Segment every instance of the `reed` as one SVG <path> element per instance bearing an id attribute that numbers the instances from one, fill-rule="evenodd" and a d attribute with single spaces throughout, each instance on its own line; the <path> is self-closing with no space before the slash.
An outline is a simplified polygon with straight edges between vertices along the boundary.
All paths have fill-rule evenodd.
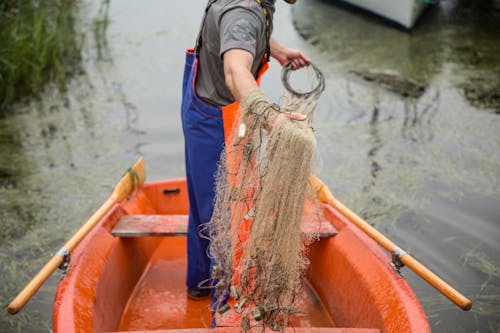
<path id="1" fill-rule="evenodd" d="M 106 33 L 110 22 L 109 17 L 110 0 L 102 0 L 97 15 L 94 19 L 92 23 L 92 31 L 94 38 L 95 45 L 97 52 L 97 59 L 101 60 L 105 59 L 109 54 L 106 53 L 109 51 Z"/>
<path id="2" fill-rule="evenodd" d="M 500 279 L 500 264 L 491 258 L 484 252 L 477 248 L 474 248 L 468 252 L 462 257 L 464 265 L 471 267 L 484 274 L 487 278 L 483 283 L 480 288 L 480 292 L 484 291 L 492 280 L 496 280 Z"/>
<path id="3" fill-rule="evenodd" d="M 81 50 L 83 42 L 83 35 L 77 32 L 75 26 L 75 9 L 77 5 L 77 1 L 22 0 L 14 1 L 0 1 L 0 114 L 6 112 L 9 106 L 13 102 L 26 95 L 36 95 L 41 92 L 46 82 L 55 82 L 60 89 L 64 90 L 67 77 L 77 68 L 81 58 Z"/>

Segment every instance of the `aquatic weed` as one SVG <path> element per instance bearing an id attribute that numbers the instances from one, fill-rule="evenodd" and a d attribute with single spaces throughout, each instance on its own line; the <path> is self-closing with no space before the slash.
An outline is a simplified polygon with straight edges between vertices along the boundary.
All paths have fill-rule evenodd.
<path id="1" fill-rule="evenodd" d="M 96 18 L 92 21 L 92 30 L 94 38 L 95 45 L 97 50 L 97 58 L 101 61 L 103 58 L 104 52 L 106 52 L 108 48 L 108 45 L 106 33 L 110 22 L 109 18 L 109 14 L 110 0 L 103 0 L 100 5 Z"/>
<path id="2" fill-rule="evenodd" d="M 474 248 L 465 254 L 462 259 L 464 265 L 474 268 L 478 270 L 482 273 L 488 276 L 488 277 L 480 287 L 480 291 L 483 291 L 487 287 L 489 282 L 494 278 L 500 278 L 500 263 L 496 262 L 492 259 L 485 253 L 476 248 Z"/>
<path id="3" fill-rule="evenodd" d="M 75 27 L 75 8 L 78 2 L 70 1 L 53 1 L 43 0 L 37 1 L 24 0 L 15 2 L 0 3 L 0 112 L 4 112 L 13 101 L 28 94 L 37 94 L 41 92 L 46 81 L 56 82 L 60 89 L 65 89 L 65 82 L 81 59 L 80 53 L 83 39 L 81 34 L 77 33 Z"/>

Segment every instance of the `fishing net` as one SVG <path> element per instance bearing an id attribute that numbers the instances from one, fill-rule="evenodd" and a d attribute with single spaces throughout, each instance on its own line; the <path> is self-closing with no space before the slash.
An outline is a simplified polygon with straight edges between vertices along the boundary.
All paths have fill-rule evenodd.
<path id="1" fill-rule="evenodd" d="M 241 314 L 241 327 L 245 332 L 255 325 L 279 330 L 287 326 L 288 317 L 296 311 L 296 303 L 303 272 L 309 262 L 304 254 L 305 246 L 315 235 L 302 235 L 300 228 L 304 213 L 305 200 L 315 200 L 315 196 L 308 182 L 316 146 L 316 142 L 311 124 L 313 112 L 319 96 L 324 89 L 324 80 L 322 74 L 314 65 L 308 66 L 310 90 L 306 92 L 295 91 L 290 85 L 290 66 L 286 65 L 282 72 L 282 79 L 285 90 L 281 107 L 274 104 L 258 89 L 248 94 L 240 104 L 241 112 L 221 158 L 216 179 L 216 196 L 212 220 L 203 227 L 210 240 L 209 254 L 215 264 L 212 270 L 213 307 L 222 311 L 232 306 L 235 311 Z M 293 121 L 281 113 L 294 112 L 306 115 L 306 121 Z M 228 289 L 232 297 L 228 301 Z"/>

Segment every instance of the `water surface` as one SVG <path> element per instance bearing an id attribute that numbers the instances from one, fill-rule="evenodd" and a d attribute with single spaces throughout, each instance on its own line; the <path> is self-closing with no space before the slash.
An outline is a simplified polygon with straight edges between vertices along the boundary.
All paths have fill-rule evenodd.
<path id="1" fill-rule="evenodd" d="M 425 13 L 412 33 L 399 30 L 381 20 L 331 1 L 299 0 L 292 11 L 288 5 L 278 1 L 274 36 L 283 43 L 303 50 L 325 74 L 328 83 L 315 114 L 315 127 L 319 143 L 317 172 L 328 184 L 337 197 L 443 278 L 474 301 L 473 310 L 465 314 L 408 270 L 403 270 L 421 299 L 434 332 L 498 332 L 500 328 L 500 119 L 499 112 L 500 50 L 498 2 L 443 1 Z M 185 49 L 193 45 L 205 1 L 141 1 L 121 0 L 110 3 L 108 31 L 97 41 L 89 33 L 83 59 L 84 75 L 74 77 L 66 94 L 49 89 L 42 99 L 20 103 L 11 115 L 0 120 L 0 274 L 3 279 L 0 295 L 3 304 L 7 304 L 15 294 L 104 200 L 125 170 L 140 156 L 145 156 L 149 180 L 183 176 L 184 171 L 182 137 L 180 122 L 180 86 Z M 0 332 L 50 332 L 53 294 L 58 277 L 57 272 L 18 316 L 0 315 Z M 263 82 L 263 89 L 278 102 L 282 92 L 279 67 L 275 61 Z M 81 25 L 92 31 L 92 21 L 99 9 L 99 3 L 82 3 Z"/>

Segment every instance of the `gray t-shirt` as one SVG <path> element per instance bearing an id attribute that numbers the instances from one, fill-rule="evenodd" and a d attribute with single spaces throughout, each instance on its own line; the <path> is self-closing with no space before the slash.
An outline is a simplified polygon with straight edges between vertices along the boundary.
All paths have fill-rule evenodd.
<path id="1" fill-rule="evenodd" d="M 261 6 L 254 0 L 218 0 L 209 8 L 201 34 L 202 41 L 199 56 L 199 64 L 195 87 L 197 95 L 207 103 L 217 106 L 223 106 L 233 103 L 234 99 L 225 82 L 222 57 L 225 52 L 232 49 L 242 49 L 251 53 L 254 57 L 252 72 L 256 77 L 267 47 L 266 30 L 266 19 Z M 263 3 L 269 14 L 272 30 L 272 18 L 274 11 L 274 0 L 264 0 Z"/>

